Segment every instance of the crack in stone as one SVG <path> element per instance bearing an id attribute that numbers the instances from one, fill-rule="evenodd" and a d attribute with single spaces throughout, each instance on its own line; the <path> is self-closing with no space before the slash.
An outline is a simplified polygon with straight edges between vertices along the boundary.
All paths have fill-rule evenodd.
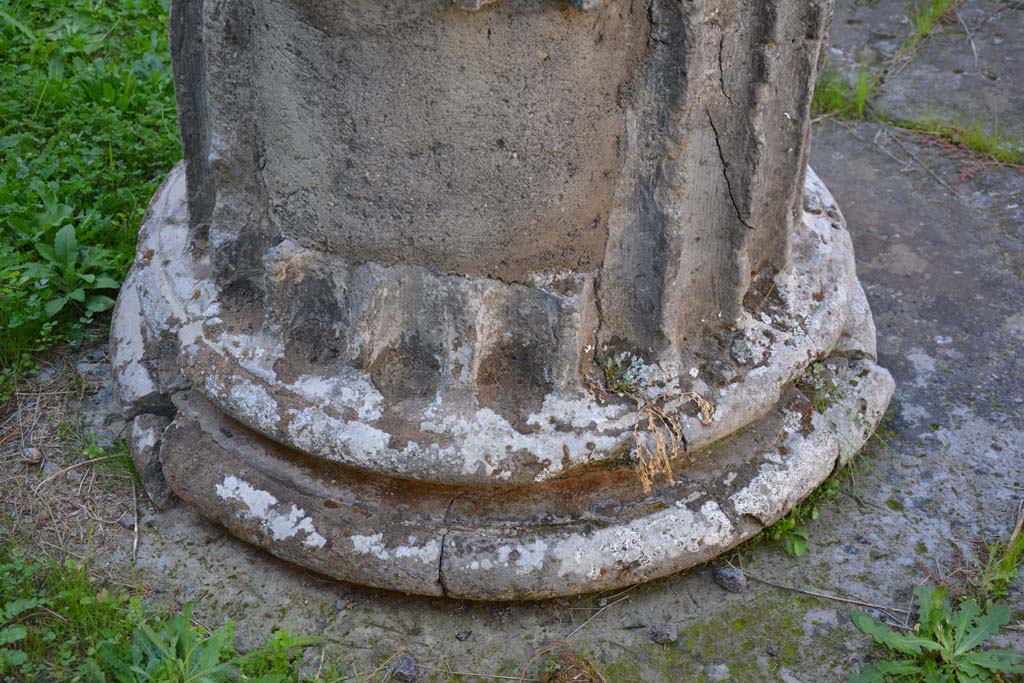
<path id="1" fill-rule="evenodd" d="M 443 596 L 449 597 L 450 593 L 446 584 L 444 569 L 444 559 L 447 537 L 449 535 L 448 524 L 448 520 L 452 509 L 457 500 L 467 493 L 463 491 L 453 496 L 446 509 L 442 522 L 442 526 L 443 532 L 440 541 L 440 547 L 437 570 L 437 581 L 441 589 Z"/>
<path id="2" fill-rule="evenodd" d="M 714 135 L 716 146 L 720 160 L 722 164 L 722 169 L 730 200 L 733 206 L 739 221 L 747 228 L 753 230 L 754 226 L 749 223 L 743 216 L 740 208 L 735 196 L 727 171 L 728 163 L 725 158 L 721 145 L 719 133 L 709 109 L 706 106 L 705 109 L 709 123 Z"/>
<path id="3" fill-rule="evenodd" d="M 724 40 L 724 32 L 720 35 L 718 53 L 719 81 L 720 89 L 723 95 L 730 104 L 730 105 L 734 105 L 733 101 L 726 89 L 724 81 L 724 66 L 723 62 Z"/>

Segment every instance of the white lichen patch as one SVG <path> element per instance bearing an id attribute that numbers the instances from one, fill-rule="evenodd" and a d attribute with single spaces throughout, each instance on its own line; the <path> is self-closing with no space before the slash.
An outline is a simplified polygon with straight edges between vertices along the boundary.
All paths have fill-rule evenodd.
<path id="1" fill-rule="evenodd" d="M 837 438 L 826 426 L 822 415 L 815 413 L 814 418 L 814 431 L 807 437 L 801 433 L 801 414 L 787 410 L 783 426 L 790 435 L 785 441 L 786 455 L 775 453 L 762 464 L 757 473 L 744 488 L 732 495 L 730 499 L 737 515 L 749 515 L 768 525 L 813 490 L 832 472 L 839 454 Z"/>
<path id="2" fill-rule="evenodd" d="M 318 454 L 330 460 L 353 463 L 366 467 L 379 467 L 382 463 L 394 458 L 395 450 L 387 448 L 391 438 L 388 433 L 360 421 L 347 421 L 330 416 L 317 406 L 298 410 L 290 408 L 287 412 L 290 418 L 287 433 L 290 443 L 301 450 Z"/>
<path id="3" fill-rule="evenodd" d="M 248 483 L 232 475 L 225 477 L 223 483 L 216 485 L 216 492 L 218 497 L 243 507 L 243 516 L 248 519 L 257 521 L 263 531 L 269 534 L 273 541 L 284 541 L 301 533 L 306 534 L 302 544 L 310 549 L 321 548 L 326 544 L 326 539 L 316 531 L 311 518 L 305 514 L 304 510 L 292 504 L 288 510 L 282 512 L 279 508 L 277 499 L 269 492 L 254 488 Z"/>
<path id="4" fill-rule="evenodd" d="M 151 426 L 143 427 L 142 422 L 138 417 L 132 420 L 131 431 L 131 445 L 134 452 L 141 452 L 147 449 L 155 447 L 160 439 L 160 433 L 155 427 Z"/>
<path id="5" fill-rule="evenodd" d="M 276 382 L 276 373 L 273 365 L 284 356 L 283 343 L 265 334 L 253 335 L 222 333 L 217 339 L 214 345 L 222 354 L 231 356 L 238 364 L 242 368 L 254 376 L 271 384 Z"/>
<path id="6" fill-rule="evenodd" d="M 347 408 L 354 411 L 360 420 L 373 421 L 382 418 L 383 397 L 365 373 L 345 368 L 340 374 L 330 377 L 324 377 L 316 375 L 304 375 L 286 387 L 313 405 L 324 405 L 329 404 L 337 408 Z"/>
<path id="7" fill-rule="evenodd" d="M 557 563 L 557 574 L 561 577 L 570 576 L 594 581 L 614 565 L 631 567 L 631 571 L 642 572 L 666 564 L 684 555 L 695 557 L 704 554 L 709 555 L 734 541 L 735 528 L 715 501 L 706 501 L 697 512 L 683 505 L 676 505 L 624 525 L 600 529 L 588 534 L 571 534 L 555 543 L 550 554 Z"/>
<path id="8" fill-rule="evenodd" d="M 442 449 L 441 454 L 445 459 L 461 457 L 461 473 L 465 475 L 484 474 L 493 479 L 506 480 L 511 479 L 515 465 L 514 456 L 522 452 L 529 452 L 543 468 L 534 478 L 539 481 L 545 480 L 571 466 L 585 463 L 605 456 L 619 445 L 626 437 L 605 435 L 603 431 L 615 428 L 626 431 L 632 428 L 632 417 L 619 407 L 607 411 L 591 402 L 589 407 L 577 405 L 575 419 L 586 420 L 586 426 L 599 420 L 602 426 L 591 431 L 581 427 L 582 431 L 564 431 L 557 429 L 551 418 L 565 418 L 564 413 L 550 413 L 545 410 L 528 418 L 528 424 L 534 424 L 540 427 L 539 431 L 527 434 L 517 431 L 505 418 L 488 408 L 479 409 L 469 420 L 457 415 L 439 415 L 439 411 L 428 411 L 420 425 L 422 430 L 450 434 L 459 437 L 459 446 Z M 546 398 L 544 405 L 556 409 Z"/>
<path id="9" fill-rule="evenodd" d="M 265 432 L 275 432 L 281 420 L 277 401 L 260 385 L 234 376 L 230 394 L 230 402 L 232 407 L 240 413 L 248 417 L 254 427 Z"/>
<path id="10" fill-rule="evenodd" d="M 383 533 L 377 533 L 370 535 L 354 535 L 350 536 L 354 551 L 361 554 L 368 554 L 385 561 L 393 559 L 412 559 L 428 565 L 436 565 L 439 560 L 441 547 L 440 542 L 436 539 L 432 539 L 422 544 L 418 544 L 416 537 L 409 537 L 408 544 L 402 544 L 389 548 L 383 542 Z"/>
<path id="11" fill-rule="evenodd" d="M 159 387 L 150 371 L 142 361 L 146 356 L 144 337 L 146 325 L 141 312 L 141 305 L 136 288 L 136 283 L 133 277 L 129 277 L 122 290 L 117 313 L 113 320 L 112 335 L 116 341 L 117 356 L 114 360 L 117 365 L 117 373 L 118 389 L 123 401 L 130 403 L 158 392 Z M 122 363 L 117 361 L 125 358 Z"/>

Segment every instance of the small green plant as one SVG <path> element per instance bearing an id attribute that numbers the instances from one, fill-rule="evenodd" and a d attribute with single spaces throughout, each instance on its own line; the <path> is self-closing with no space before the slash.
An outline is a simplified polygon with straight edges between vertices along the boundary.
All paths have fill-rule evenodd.
<path id="1" fill-rule="evenodd" d="M 878 85 L 878 78 L 863 64 L 858 71 L 857 80 L 851 85 L 834 69 L 828 69 L 820 74 L 815 85 L 812 101 L 812 111 L 819 116 L 828 115 L 851 119 L 865 119 L 869 99 Z"/>
<path id="2" fill-rule="evenodd" d="M 888 682 L 925 683 L 982 683 L 1003 681 L 1002 674 L 1024 672 L 1024 655 L 1009 650 L 979 649 L 1010 620 L 1010 608 L 1004 605 L 990 604 L 983 611 L 974 599 L 963 600 L 955 610 L 950 606 L 945 587 L 918 586 L 914 593 L 918 604 L 918 623 L 907 633 L 897 632 L 865 612 L 853 612 L 852 619 L 855 626 L 896 657 L 867 667 L 850 678 L 850 683 L 884 683 Z"/>
<path id="3" fill-rule="evenodd" d="M 818 519 L 820 515 L 819 504 L 836 496 L 841 488 L 841 475 L 852 466 L 848 464 L 842 470 L 831 477 L 805 499 L 772 525 L 761 531 L 753 540 L 766 538 L 775 542 L 781 542 L 784 550 L 790 557 L 802 557 L 808 553 L 807 544 L 809 534 L 805 525 Z"/>
<path id="4" fill-rule="evenodd" d="M 910 49 L 915 46 L 932 32 L 935 26 L 942 18 L 959 4 L 963 0 L 924 0 L 924 4 L 914 4 L 910 9 L 910 17 L 915 31 L 908 41 Z"/>
<path id="5" fill-rule="evenodd" d="M 162 623 L 152 625 L 144 622 L 137 623 L 130 641 L 104 640 L 97 645 L 95 658 L 90 658 L 84 668 L 86 676 L 97 683 L 145 683 L 149 682 L 172 683 L 218 683 L 231 680 L 235 668 L 230 656 L 229 643 L 233 636 L 230 623 L 207 636 L 191 625 L 192 603 L 186 605 L 182 614 L 174 615 Z"/>
<path id="6" fill-rule="evenodd" d="M 801 524 L 801 515 L 795 513 L 798 508 L 794 509 L 766 530 L 766 536 L 773 541 L 782 542 L 785 552 L 792 557 L 802 557 L 808 553 L 806 544 L 809 539 L 809 533 Z M 806 516 L 812 521 L 818 519 L 819 513 L 817 507 L 812 507 L 811 512 Z"/>
<path id="7" fill-rule="evenodd" d="M 79 246 L 74 226 L 66 225 L 56 233 L 52 246 L 41 242 L 34 243 L 35 250 L 46 260 L 44 264 L 34 264 L 26 270 L 41 281 L 52 279 L 57 282 L 57 295 L 48 301 L 44 307 L 47 317 L 53 318 L 70 302 L 78 303 L 89 318 L 96 313 L 108 310 L 114 306 L 114 299 L 104 293 L 119 288 L 119 282 L 114 276 L 113 266 L 103 251 Z"/>
<path id="8" fill-rule="evenodd" d="M 604 374 L 605 386 L 611 391 L 617 393 L 627 393 L 636 386 L 638 379 L 636 369 L 635 357 L 625 353 L 609 355 L 604 361 L 602 368 Z"/>
<path id="9" fill-rule="evenodd" d="M 247 678 L 263 681 L 265 683 L 277 683 L 289 680 L 289 673 L 296 670 L 299 658 L 306 648 L 323 643 L 324 639 L 320 637 L 296 636 L 282 628 L 275 631 L 269 641 L 259 650 L 242 657 L 240 661 L 240 673 Z"/>
<path id="10" fill-rule="evenodd" d="M 90 575 L 88 564 L 75 561 L 30 562 L 0 519 L 0 681 L 79 681 L 83 683 L 219 683 L 223 681 L 247 680 L 262 683 L 293 683 L 299 681 L 298 660 L 304 649 L 323 641 L 319 638 L 295 637 L 283 629 L 276 631 L 265 646 L 241 655 L 235 650 L 233 628 L 230 622 L 210 633 L 191 624 L 191 605 L 186 605 L 182 613 L 169 614 L 122 590 L 100 584 Z"/>
<path id="11" fill-rule="evenodd" d="M 1017 522 L 1006 543 L 999 541 L 985 545 L 980 575 L 976 581 L 976 592 L 984 596 L 1005 597 L 1010 583 L 1017 577 L 1021 563 L 1024 559 L 1024 502 L 1018 512 Z"/>
<path id="12" fill-rule="evenodd" d="M 816 411 L 823 414 L 832 403 L 837 394 L 838 385 L 826 362 L 820 361 L 812 364 L 809 369 L 796 385 L 808 398 Z"/>

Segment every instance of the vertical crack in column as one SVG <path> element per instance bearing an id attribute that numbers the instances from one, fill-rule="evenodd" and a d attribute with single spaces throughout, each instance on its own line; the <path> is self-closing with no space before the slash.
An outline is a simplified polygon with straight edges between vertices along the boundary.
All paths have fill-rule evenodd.
<path id="1" fill-rule="evenodd" d="M 728 174 L 728 163 L 725 158 L 720 139 L 719 132 L 715 124 L 709 108 L 705 107 L 708 121 L 713 132 L 718 153 L 722 166 L 723 176 L 726 184 L 729 197 L 739 221 L 747 228 L 753 230 L 754 226 L 752 225 L 743 217 L 742 212 L 736 198 Z"/>
<path id="2" fill-rule="evenodd" d="M 725 69 L 724 71 L 723 57 L 725 36 L 724 31 L 720 36 L 719 41 L 718 54 L 719 84 L 721 92 L 730 105 L 734 105 L 734 103 L 726 88 L 724 77 Z"/>

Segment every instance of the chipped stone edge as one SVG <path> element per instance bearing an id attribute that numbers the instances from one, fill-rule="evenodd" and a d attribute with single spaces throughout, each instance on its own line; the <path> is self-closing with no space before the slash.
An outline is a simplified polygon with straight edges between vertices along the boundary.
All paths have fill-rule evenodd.
<path id="1" fill-rule="evenodd" d="M 283 476 L 268 473 L 277 458 L 268 450 L 253 461 L 244 448 L 217 438 L 219 418 L 208 412 L 210 421 L 196 422 L 219 450 L 196 452 L 192 438 L 180 462 L 174 448 L 164 454 L 171 468 L 170 486 L 185 500 L 238 535 L 284 559 L 343 580 L 413 593 L 479 600 L 540 599 L 615 588 L 675 573 L 706 561 L 738 545 L 781 517 L 863 447 L 883 416 L 895 386 L 889 373 L 867 358 L 852 361 L 825 413 L 813 412 L 809 434 L 801 428 L 802 414 L 787 411 L 780 430 L 764 436 L 765 452 L 752 476 L 737 482 L 725 475 L 726 488 L 710 497 L 681 487 L 673 504 L 654 512 L 603 526 L 574 525 L 539 528 L 528 521 L 523 528 L 449 526 L 444 507 L 426 506 L 427 512 L 392 517 L 367 515 L 365 510 L 387 510 L 387 499 L 360 501 L 361 512 L 319 511 L 318 493 Z M 210 472 L 196 477 L 193 468 L 199 463 L 209 464 Z M 346 485 L 333 479 L 316 483 L 316 488 Z M 685 479 L 685 467 L 676 474 Z"/>

